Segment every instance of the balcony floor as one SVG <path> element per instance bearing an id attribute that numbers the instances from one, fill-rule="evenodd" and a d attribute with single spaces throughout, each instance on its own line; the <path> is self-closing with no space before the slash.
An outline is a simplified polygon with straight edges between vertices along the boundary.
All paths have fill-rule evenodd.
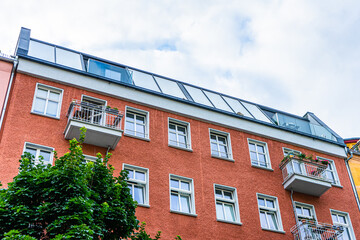
<path id="1" fill-rule="evenodd" d="M 319 197 L 332 187 L 331 183 L 327 181 L 317 179 L 297 174 L 293 174 L 283 183 L 284 187 L 287 191 L 292 189 L 293 191 L 302 193 Z"/>

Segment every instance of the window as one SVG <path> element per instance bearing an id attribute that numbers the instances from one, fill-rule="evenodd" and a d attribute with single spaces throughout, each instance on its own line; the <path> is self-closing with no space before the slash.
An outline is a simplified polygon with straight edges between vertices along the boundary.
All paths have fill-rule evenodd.
<path id="1" fill-rule="evenodd" d="M 267 230 L 282 231 L 282 225 L 279 207 L 278 205 L 277 198 L 275 197 L 259 194 L 257 194 L 258 200 L 259 213 L 260 215 L 261 228 Z"/>
<path id="2" fill-rule="evenodd" d="M 355 239 L 355 237 L 350 219 L 349 215 L 348 213 L 332 210 L 331 209 L 331 213 L 333 224 L 335 225 L 342 226 L 344 229 L 342 236 L 337 239 L 341 240 L 350 240 Z"/>
<path id="3" fill-rule="evenodd" d="M 62 95 L 63 90 L 41 84 L 38 83 L 36 87 L 34 99 L 33 101 L 32 112 L 38 114 L 59 118 L 61 105 Z"/>
<path id="4" fill-rule="evenodd" d="M 248 139 L 249 149 L 250 153 L 251 163 L 254 167 L 255 166 L 266 168 L 271 168 L 270 160 L 267 149 L 267 144 L 263 142 L 256 141 L 254 140 Z"/>
<path id="5" fill-rule="evenodd" d="M 29 153 L 35 157 L 35 164 L 40 164 L 40 159 L 42 156 L 42 160 L 43 164 L 52 164 L 53 160 L 53 154 L 54 148 L 43 146 L 31 143 L 26 142 L 24 146 L 24 153 L 27 152 Z"/>
<path id="6" fill-rule="evenodd" d="M 332 184 L 336 185 L 340 185 L 340 182 L 337 173 L 334 161 L 332 160 L 319 157 L 316 157 L 321 161 L 322 159 L 330 161 L 325 171 L 325 173 L 327 180 L 331 181 Z"/>
<path id="7" fill-rule="evenodd" d="M 183 213 L 188 214 L 195 214 L 194 189 L 193 184 L 193 180 L 188 178 L 181 177 L 172 175 L 170 175 L 170 207 L 171 211 Z"/>
<path id="8" fill-rule="evenodd" d="M 301 152 L 296 150 L 291 149 L 283 147 L 283 152 L 285 157 L 286 156 L 290 154 L 294 154 L 298 155 L 302 153 Z"/>
<path id="9" fill-rule="evenodd" d="M 231 187 L 223 186 L 219 185 L 215 185 L 215 194 L 216 210 L 216 214 L 217 220 L 221 221 L 230 222 L 240 223 L 239 211 L 238 204 L 236 189 Z"/>
<path id="10" fill-rule="evenodd" d="M 183 122 L 178 120 L 172 119 L 169 118 L 169 123 L 168 127 L 169 135 L 169 145 L 178 147 L 191 149 L 190 136 L 189 131 L 190 133 L 190 127 L 189 123 Z"/>
<path id="11" fill-rule="evenodd" d="M 145 111 L 129 107 L 126 107 L 125 128 L 125 133 L 131 136 L 133 136 L 141 138 L 145 138 L 147 139 L 149 135 L 149 123 L 148 125 L 149 117 L 149 113 Z"/>
<path id="12" fill-rule="evenodd" d="M 96 156 L 86 155 L 84 154 L 85 159 L 86 163 L 91 162 L 96 162 L 97 158 Z"/>
<path id="13" fill-rule="evenodd" d="M 316 218 L 314 206 L 297 202 L 295 204 L 296 209 L 296 213 L 298 221 L 305 220 L 312 220 L 316 221 Z"/>
<path id="14" fill-rule="evenodd" d="M 149 203 L 149 184 L 148 173 L 148 169 L 130 165 L 124 164 L 123 169 L 128 171 L 128 180 L 127 178 L 128 187 L 134 200 L 138 202 L 139 205 L 143 205 L 147 206 Z"/>
<path id="15" fill-rule="evenodd" d="M 210 139 L 211 151 L 211 155 L 214 157 L 218 157 L 228 159 L 232 159 L 231 147 L 230 140 L 230 134 L 216 130 L 210 129 Z"/>

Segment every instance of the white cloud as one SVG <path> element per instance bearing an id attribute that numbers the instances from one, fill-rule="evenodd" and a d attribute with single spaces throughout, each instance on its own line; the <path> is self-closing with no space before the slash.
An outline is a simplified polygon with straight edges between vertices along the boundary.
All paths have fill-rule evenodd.
<path id="1" fill-rule="evenodd" d="M 360 88 L 357 78 L 359 74 L 360 34 L 359 26 L 360 18 L 360 3 L 353 1 L 259 1 L 103 1 L 101 6 L 98 1 L 69 1 L 20 1 L 2 0 L 0 4 L 3 19 L 9 20 L 0 22 L 0 50 L 10 53 L 14 50 L 20 28 L 24 26 L 32 29 L 32 37 L 68 47 L 197 85 L 205 87 L 244 99 L 299 115 L 309 111 L 313 112 L 343 137 L 360 136 L 360 130 L 356 126 L 356 120 L 360 118 L 360 112 L 354 106 L 358 105 L 357 94 Z"/>

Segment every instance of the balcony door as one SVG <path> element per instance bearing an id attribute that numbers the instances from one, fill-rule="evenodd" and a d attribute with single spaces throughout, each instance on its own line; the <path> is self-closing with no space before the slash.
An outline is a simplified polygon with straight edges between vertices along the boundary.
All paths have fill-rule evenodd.
<path id="1" fill-rule="evenodd" d="M 100 99 L 84 95 L 82 95 L 82 101 L 81 106 L 82 110 L 84 113 L 84 117 L 87 122 L 98 125 L 104 125 L 105 120 L 104 111 L 105 108 L 107 103 L 105 100 Z"/>

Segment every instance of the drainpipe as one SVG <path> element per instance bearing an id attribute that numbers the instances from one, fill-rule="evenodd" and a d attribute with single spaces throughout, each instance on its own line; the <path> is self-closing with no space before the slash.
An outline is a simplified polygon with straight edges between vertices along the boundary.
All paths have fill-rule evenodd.
<path id="1" fill-rule="evenodd" d="M 293 198 L 293 189 L 291 189 L 291 200 L 294 214 L 295 218 L 298 231 L 299 239 L 303 239 L 301 237 L 300 225 L 298 220 L 297 211 L 296 213 L 296 208 Z"/>
<path id="2" fill-rule="evenodd" d="M 10 93 L 10 91 L 12 87 L 14 75 L 18 64 L 18 61 L 16 57 L 13 62 L 13 66 L 12 71 L 10 76 L 10 80 L 8 85 L 7 92 L 5 98 L 4 104 L 2 109 L 0 121 L 0 131 L 1 133 L 3 121 L 4 119 L 7 106 Z"/>
<path id="3" fill-rule="evenodd" d="M 356 188 L 351 171 L 350 170 L 349 164 L 349 160 L 353 158 L 353 154 L 352 150 L 356 148 L 360 143 L 360 139 L 351 149 L 346 148 L 347 152 L 347 154 L 351 154 L 350 155 L 349 157 L 345 159 L 345 163 L 346 167 L 349 177 L 352 187 L 355 197 L 357 204 L 359 212 L 360 210 L 360 203 L 359 196 L 357 192 Z"/>

